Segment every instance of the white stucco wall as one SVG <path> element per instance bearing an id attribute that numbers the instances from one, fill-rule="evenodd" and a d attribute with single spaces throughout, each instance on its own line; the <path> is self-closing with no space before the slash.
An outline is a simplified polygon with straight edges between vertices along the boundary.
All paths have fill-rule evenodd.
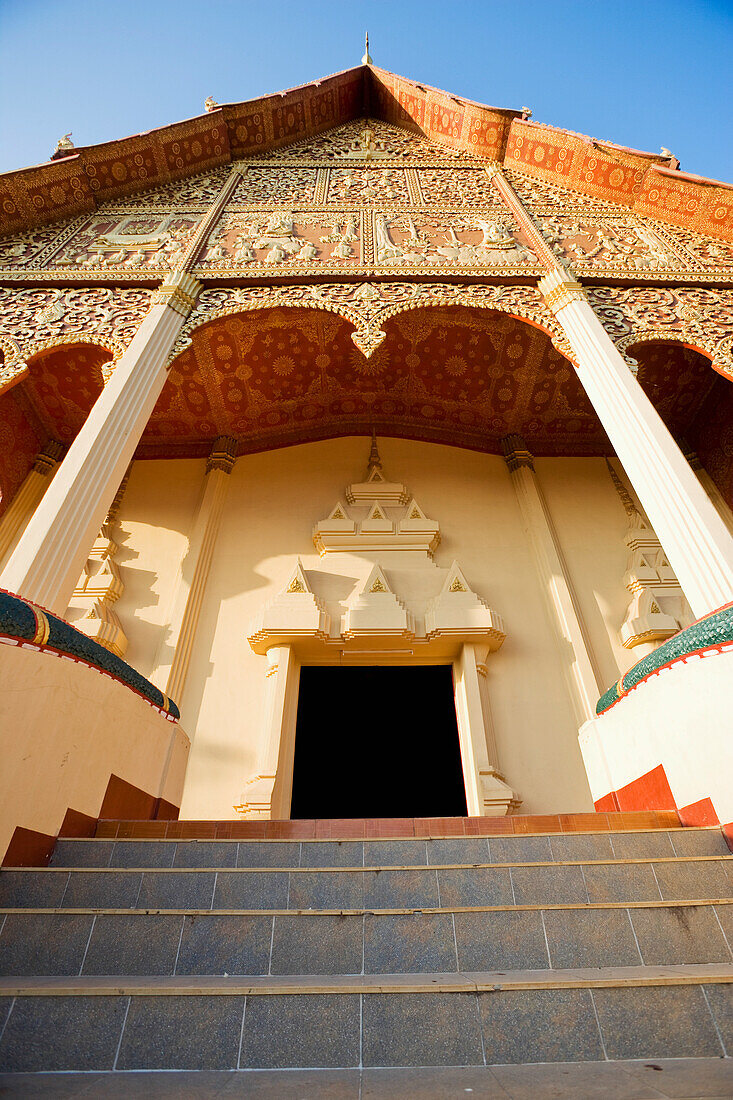
<path id="1" fill-rule="evenodd" d="M 330 557 L 319 558 L 310 537 L 314 523 L 327 515 L 347 484 L 364 478 L 369 443 L 364 437 L 348 437 L 241 457 L 232 474 L 185 692 L 179 702 L 183 723 L 193 743 L 181 814 L 185 817 L 227 818 L 254 769 L 257 740 L 262 727 L 266 658 L 253 654 L 246 639 L 249 621 L 286 583 L 298 555 L 306 570 L 333 571 Z M 523 800 L 522 813 L 569 812 L 593 809 L 554 633 L 549 625 L 511 481 L 503 458 L 408 440 L 379 439 L 386 477 L 406 484 L 429 517 L 440 522 L 442 538 L 434 562 L 445 569 L 457 558 L 471 587 L 504 618 L 508 639 L 489 662 L 489 686 L 501 767 Z M 120 564 L 126 589 L 116 608 L 129 641 L 127 660 L 154 681 L 174 585 L 201 490 L 204 460 L 148 460 L 135 463 L 119 516 Z M 615 638 L 629 598 L 623 586 L 625 516 L 602 459 L 544 459 L 537 462 L 538 477 L 547 496 L 584 616 L 605 689 L 631 662 Z"/>

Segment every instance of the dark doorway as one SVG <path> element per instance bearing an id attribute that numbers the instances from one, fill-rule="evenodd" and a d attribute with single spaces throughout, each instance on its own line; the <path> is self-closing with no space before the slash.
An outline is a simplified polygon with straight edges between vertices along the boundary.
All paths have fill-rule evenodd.
<path id="1" fill-rule="evenodd" d="M 418 817 L 465 816 L 467 811 L 450 665 L 406 667 L 306 667 L 301 669 L 295 747 L 291 818 Z"/>

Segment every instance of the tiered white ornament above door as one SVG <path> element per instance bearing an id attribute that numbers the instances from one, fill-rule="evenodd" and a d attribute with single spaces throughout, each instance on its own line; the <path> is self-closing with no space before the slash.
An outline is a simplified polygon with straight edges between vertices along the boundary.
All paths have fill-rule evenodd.
<path id="1" fill-rule="evenodd" d="M 344 495 L 314 527 L 312 540 L 321 559 L 328 558 L 322 568 L 305 569 L 297 559 L 285 587 L 262 610 L 250 627 L 248 640 L 256 654 L 268 654 L 268 673 L 271 698 L 258 774 L 250 780 L 239 810 L 249 816 L 287 816 L 289 810 L 299 667 L 303 664 L 453 664 L 458 725 L 469 815 L 506 814 L 521 804 L 499 772 L 486 684 L 486 658 L 505 641 L 502 619 L 475 593 L 455 560 L 448 569 L 436 565 L 432 557 L 440 542 L 440 525 L 428 516 L 404 484 L 387 481 L 374 437 L 365 480 L 348 486 Z M 268 809 L 266 788 L 273 790 Z"/>

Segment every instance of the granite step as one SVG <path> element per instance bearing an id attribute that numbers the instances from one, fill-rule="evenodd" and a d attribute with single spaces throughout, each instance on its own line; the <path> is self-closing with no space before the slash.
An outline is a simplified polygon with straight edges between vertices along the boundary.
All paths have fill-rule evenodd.
<path id="1" fill-rule="evenodd" d="M 485 1100 L 590 1100 L 643 1100 L 720 1100 L 733 1096 L 733 1059 L 716 1057 L 636 1059 L 461 1067 L 390 1067 L 335 1069 L 170 1070 L 166 1072 L 138 1070 L 122 1071 L 0 1074 L 0 1095 L 69 1100 L 77 1100 L 82 1095 L 98 1099 L 124 1096 L 126 1100 L 186 1100 L 245 1096 L 253 1100 L 323 1100 L 446 1100 L 453 1097 L 471 1100 L 470 1093 Z"/>
<path id="2" fill-rule="evenodd" d="M 268 840 L 59 839 L 52 855 L 51 867 L 233 867 L 237 866 L 314 867 L 471 864 L 525 862 L 558 862 L 581 859 L 646 858 L 699 855 L 730 855 L 729 850 L 720 829 L 661 829 L 606 833 L 573 833 L 486 837 L 456 837 L 413 840 L 319 840 L 288 841 Z"/>
<path id="3" fill-rule="evenodd" d="M 0 1071 L 29 1072 L 36 1070 L 82 1071 L 272 1069 L 495 1065 L 646 1058 L 723 1058 L 733 1053 L 733 966 L 675 968 L 636 967 L 578 971 L 487 973 L 326 979 L 319 978 L 205 979 L 168 978 L 124 980 L 118 978 L 4 979 L 0 984 L 0 1012 L 4 1025 L 0 1042 Z"/>
<path id="4" fill-rule="evenodd" d="M 6 976 L 143 975 L 345 975 L 534 969 L 551 970 L 584 967 L 733 963 L 733 902 L 713 904 L 537 909 L 383 913 L 148 913 L 140 910 L 109 912 L 11 912 L 0 918 L 0 974 Z"/>
<path id="5" fill-rule="evenodd" d="M 631 902 L 713 900 L 733 897 L 733 857 L 694 856 L 638 860 L 439 867 L 404 867 L 272 870 L 265 868 L 95 868 L 3 869 L 0 873 L 0 908 L 247 910 L 372 910 L 589 904 L 595 902 Z"/>

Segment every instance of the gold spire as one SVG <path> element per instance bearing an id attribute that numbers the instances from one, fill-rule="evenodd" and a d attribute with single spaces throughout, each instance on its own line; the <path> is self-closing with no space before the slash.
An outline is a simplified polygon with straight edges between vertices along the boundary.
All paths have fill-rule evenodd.
<path id="1" fill-rule="evenodd" d="M 376 431 L 372 430 L 372 436 L 371 447 L 368 462 L 368 474 L 372 473 L 375 468 L 381 471 L 382 465 L 377 444 Z"/>
<path id="2" fill-rule="evenodd" d="M 360 62 L 364 65 L 369 65 L 374 63 L 369 53 L 369 39 L 368 32 L 366 32 L 365 39 L 365 52 Z"/>

